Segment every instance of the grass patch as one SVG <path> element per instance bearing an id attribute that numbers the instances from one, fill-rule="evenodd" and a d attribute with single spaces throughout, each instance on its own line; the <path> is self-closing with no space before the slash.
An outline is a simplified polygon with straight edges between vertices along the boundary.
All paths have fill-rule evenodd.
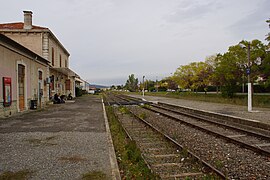
<path id="1" fill-rule="evenodd" d="M 25 180 L 29 178 L 32 174 L 34 172 L 27 170 L 23 170 L 15 172 L 8 171 L 4 172 L 1 174 L 0 175 L 0 180 Z"/>
<path id="2" fill-rule="evenodd" d="M 145 108 L 151 109 L 151 106 L 148 104 L 142 104 L 144 105 L 140 105 L 140 107 Z"/>
<path id="3" fill-rule="evenodd" d="M 223 97 L 219 92 L 219 94 L 215 93 L 210 93 L 204 94 L 204 93 L 184 92 L 148 92 L 144 95 L 153 96 L 157 96 L 173 98 L 179 99 L 183 99 L 199 101 L 212 102 L 216 103 L 229 104 L 240 105 L 247 106 L 247 96 L 246 94 L 242 95 L 237 95 L 236 94 L 234 98 L 227 98 Z M 270 95 L 265 95 L 253 94 L 252 99 L 254 108 L 255 107 L 259 107 L 270 108 Z M 131 94 L 135 94 L 133 93 L 128 93 Z"/>
<path id="4" fill-rule="evenodd" d="M 185 147 L 181 150 L 181 155 L 185 158 L 187 158 L 189 155 L 188 149 Z"/>
<path id="5" fill-rule="evenodd" d="M 221 169 L 224 165 L 222 161 L 218 160 L 215 161 L 215 166 L 219 169 Z"/>
<path id="6" fill-rule="evenodd" d="M 148 117 L 146 113 L 144 112 L 140 114 L 139 113 L 139 117 L 142 119 L 146 119 Z"/>
<path id="7" fill-rule="evenodd" d="M 133 141 L 129 140 L 126 136 L 125 132 L 117 119 L 116 115 L 115 115 L 112 107 L 106 107 L 106 110 L 108 117 L 110 128 L 116 154 L 120 172 L 122 180 L 123 179 L 159 179 L 158 176 L 154 175 L 148 168 L 143 159 L 140 151 L 137 147 L 136 143 Z"/>
<path id="8" fill-rule="evenodd" d="M 70 157 L 60 157 L 59 160 L 66 161 L 68 161 L 72 163 L 76 163 L 86 161 L 86 158 L 84 158 L 80 156 L 72 156 Z"/>
<path id="9" fill-rule="evenodd" d="M 127 107 L 123 106 L 121 106 L 120 108 L 119 106 L 119 111 L 123 114 L 129 114 L 130 113 Z"/>
<path id="10" fill-rule="evenodd" d="M 82 179 L 85 180 L 107 180 L 109 179 L 106 174 L 102 173 L 104 172 L 96 171 L 92 171 L 94 172 L 89 172 L 85 174 L 84 173 Z"/>
<path id="11" fill-rule="evenodd" d="M 34 146 L 42 146 L 42 145 L 46 146 L 50 146 L 57 145 L 57 144 L 50 141 L 54 140 L 57 136 L 48 136 L 50 137 L 46 137 L 45 139 L 32 138 L 24 140 L 26 141 Z"/>

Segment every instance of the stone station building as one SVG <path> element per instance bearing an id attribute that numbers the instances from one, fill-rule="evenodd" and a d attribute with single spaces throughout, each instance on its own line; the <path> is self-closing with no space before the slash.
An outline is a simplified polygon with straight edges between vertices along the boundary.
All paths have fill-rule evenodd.
<path id="1" fill-rule="evenodd" d="M 44 104 L 48 98 L 48 92 L 49 90 L 47 84 L 47 72 L 49 65 L 49 61 L 48 61 L 37 54 L 28 49 L 4 35 L 0 34 L 0 52 L 1 56 L 0 63 L 0 105 L 0 117 L 6 117 L 12 115 L 17 112 L 22 112 L 29 109 L 31 106 L 31 100 L 35 100 L 39 106 L 44 106 Z"/>
<path id="2" fill-rule="evenodd" d="M 24 11 L 24 22 L 10 23 L 0 24 L 1 44 L 1 49 L 3 49 L 0 53 L 0 57 L 5 57 L 0 59 L 0 95 L 0 116 L 13 114 L 13 112 L 21 112 L 29 109 L 29 98 L 37 101 L 37 106 L 42 107 L 56 92 L 60 95 L 66 95 L 70 94 L 75 97 L 75 78 L 81 78 L 76 73 L 69 68 L 69 58 L 70 54 L 56 37 L 50 30 L 49 28 L 32 25 L 32 11 Z M 23 83 L 24 91 L 29 96 L 20 97 L 24 99 L 19 102 L 12 105 L 18 107 L 7 113 L 5 112 L 7 111 L 4 96 L 4 91 L 2 92 L 4 85 L 2 81 L 4 77 L 11 77 L 12 83 L 12 93 L 13 101 L 16 101 L 18 95 L 16 95 L 18 89 L 13 89 L 19 86 L 19 80 L 13 78 L 17 77 L 20 78 L 17 71 L 21 70 L 21 66 L 25 75 L 21 80 Z M 21 53 L 27 49 L 29 54 L 31 54 L 27 60 L 30 64 L 25 63 L 25 61 L 22 61 Z M 31 69 L 34 62 L 37 63 L 44 63 L 39 67 L 39 73 L 34 72 L 36 69 Z M 3 48 L 4 44 L 14 45 L 12 48 L 19 48 L 20 51 L 15 51 L 11 49 Z M 13 66 L 8 64 L 13 62 Z M 35 80 L 40 78 L 40 81 Z M 12 77 L 10 73 L 13 73 Z M 7 82 L 10 79 L 6 79 Z M 42 93 L 42 99 L 40 97 Z M 35 56 L 33 60 L 33 56 Z M 24 103 L 20 102 L 24 101 Z"/>

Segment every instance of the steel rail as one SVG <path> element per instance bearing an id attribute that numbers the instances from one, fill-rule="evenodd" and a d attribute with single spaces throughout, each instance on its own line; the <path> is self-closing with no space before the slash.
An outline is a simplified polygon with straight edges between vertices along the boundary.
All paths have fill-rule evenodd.
<path id="1" fill-rule="evenodd" d="M 133 112 L 130 110 L 128 111 L 136 118 L 153 129 L 153 130 L 157 132 L 163 136 L 168 140 L 174 144 L 178 147 L 181 147 L 179 148 L 184 149 L 184 147 L 175 140 L 168 135 L 158 129 L 148 122 L 138 116 Z M 201 162 L 206 166 L 212 170 L 214 172 L 220 177 L 223 179 L 226 179 L 226 176 L 220 171 L 214 167 L 213 166 L 202 159 L 194 153 L 189 150 L 187 150 L 188 154 L 189 154 L 194 157 L 200 162 Z"/>
<path id="2" fill-rule="evenodd" d="M 164 133 L 158 129 L 153 126 L 153 125 L 136 115 L 135 113 L 128 109 L 129 112 L 136 118 L 142 122 L 147 125 L 155 131 L 157 132 L 163 136 L 168 140 L 174 144 L 182 149 L 184 149 L 184 147 L 168 135 Z M 187 150 L 188 154 L 190 154 L 192 156 L 207 167 L 209 168 L 221 178 L 224 179 L 226 179 L 226 176 L 220 171 L 214 167 L 213 166 L 202 159 L 194 153 L 189 150 Z M 146 163 L 147 165 L 152 172 L 152 170 L 147 162 Z M 125 132 L 127 132 L 125 128 L 124 127 Z M 115 100 L 114 101 L 117 103 Z"/>
<path id="3" fill-rule="evenodd" d="M 132 141 L 134 141 L 134 140 L 131 135 L 130 135 L 128 131 L 123 125 L 117 116 L 117 120 L 120 124 L 128 138 Z M 143 159 L 145 163 L 148 168 L 148 170 L 149 168 L 151 172 L 154 173 L 154 172 L 151 167 L 149 163 L 146 161 L 145 156 L 142 152 L 142 159 Z M 118 104 L 120 103 L 114 100 L 113 101 Z M 108 103 L 109 105 L 109 102 Z M 114 113 L 115 115 L 115 112 Z"/>
<path id="4" fill-rule="evenodd" d="M 211 123 L 212 124 L 222 126 L 226 128 L 242 132 L 243 133 L 244 133 L 255 136 L 259 138 L 264 139 L 270 141 L 270 136 L 255 132 L 241 128 L 237 127 L 227 124 L 220 122 L 215 121 L 204 118 L 205 117 L 197 116 L 197 115 L 185 112 L 182 112 L 175 110 L 164 107 L 163 107 L 159 105 L 152 104 L 151 106 L 158 108 L 175 113 L 176 114 L 184 115 L 185 116 L 195 118 L 203 122 Z"/>
<path id="5" fill-rule="evenodd" d="M 207 133 L 212 134 L 220 138 L 222 138 L 230 142 L 232 142 L 240 146 L 244 147 L 253 151 L 259 154 L 266 155 L 264 156 L 270 157 L 270 152 L 259 148 L 255 146 L 245 143 L 241 141 L 236 140 L 219 133 L 215 132 L 203 127 L 188 122 L 180 119 L 181 118 L 177 118 L 165 113 L 146 107 L 142 107 L 145 109 L 149 110 L 153 112 L 158 113 L 164 116 L 181 122 L 192 127 L 196 128 L 200 130 L 202 130 Z"/>

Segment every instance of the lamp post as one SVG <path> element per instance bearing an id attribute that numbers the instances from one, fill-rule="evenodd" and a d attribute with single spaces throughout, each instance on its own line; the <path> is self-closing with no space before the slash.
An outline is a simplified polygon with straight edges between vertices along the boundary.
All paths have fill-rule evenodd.
<path id="1" fill-rule="evenodd" d="M 250 80 L 250 75 L 251 71 L 250 67 L 251 69 L 250 56 L 250 43 L 248 43 L 247 50 L 248 65 L 247 68 L 248 84 L 248 112 L 251 112 L 252 110 L 252 88 Z"/>
<path id="2" fill-rule="evenodd" d="M 144 88 L 145 90 L 144 84 L 144 80 L 145 76 L 143 76 L 143 91 L 142 89 L 143 96 L 144 98 Z"/>
<path id="3" fill-rule="evenodd" d="M 158 92 L 158 80 L 156 75 L 156 92 Z"/>
<path id="4" fill-rule="evenodd" d="M 250 41 L 249 43 L 248 41 L 247 46 L 243 44 L 240 44 L 241 47 L 245 49 L 247 48 L 247 62 L 248 60 L 246 72 L 248 80 L 248 112 L 252 112 L 252 87 L 250 78 L 251 68 L 250 53 Z"/>

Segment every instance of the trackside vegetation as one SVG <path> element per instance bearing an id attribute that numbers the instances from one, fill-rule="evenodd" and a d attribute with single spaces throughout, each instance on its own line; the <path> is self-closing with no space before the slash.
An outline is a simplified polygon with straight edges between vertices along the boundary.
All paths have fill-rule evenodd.
<path id="1" fill-rule="evenodd" d="M 247 106 L 247 95 L 237 95 L 237 94 L 232 98 L 226 98 L 221 95 L 223 94 L 215 94 L 217 93 L 210 94 L 186 92 L 148 92 L 144 94 L 146 95 L 153 96 L 159 96 L 171 98 L 182 99 L 210 102 L 226 104 L 230 104 Z M 255 107 L 270 108 L 270 95 L 260 95 L 254 94 L 253 97 L 253 106 Z"/>
<path id="2" fill-rule="evenodd" d="M 116 154 L 120 173 L 122 179 L 155 179 L 159 179 L 157 176 L 152 173 L 151 172 L 145 163 L 141 155 L 140 151 L 137 147 L 136 143 L 128 138 L 125 132 L 117 118 L 112 107 L 108 106 L 106 109 L 107 114 L 110 128 Z M 125 112 L 124 110 L 120 108 L 121 112 Z"/>

